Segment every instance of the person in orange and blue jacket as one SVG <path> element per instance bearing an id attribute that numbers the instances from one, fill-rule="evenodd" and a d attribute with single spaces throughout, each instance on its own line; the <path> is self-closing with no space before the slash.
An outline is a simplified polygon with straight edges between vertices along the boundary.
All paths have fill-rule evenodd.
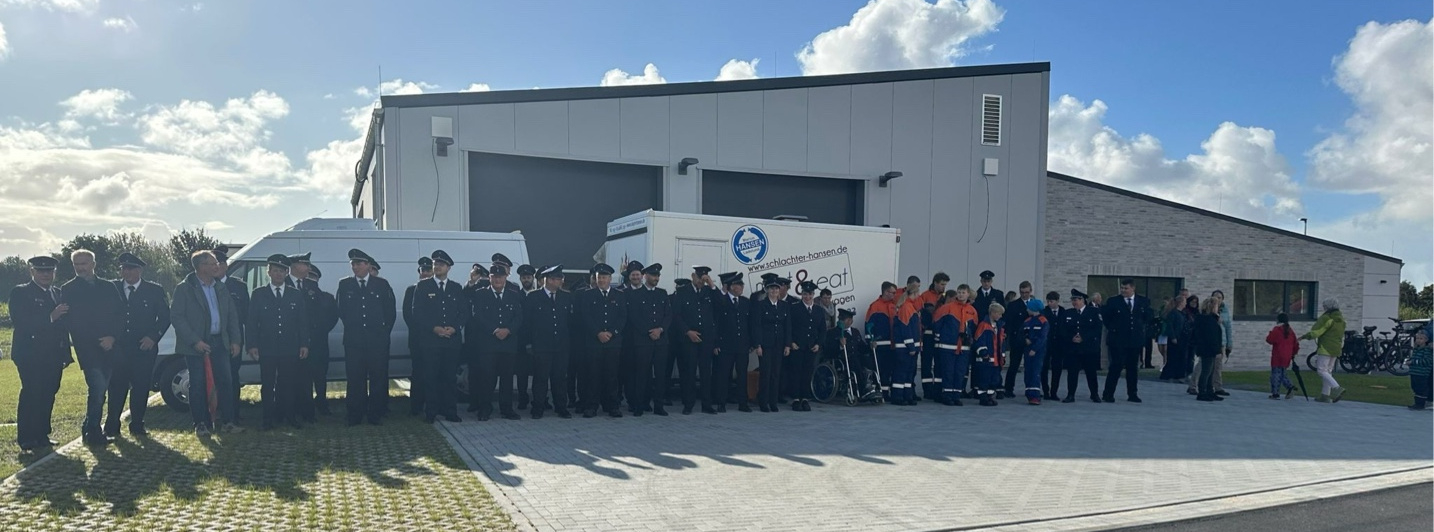
<path id="1" fill-rule="evenodd" d="M 923 349 L 920 364 L 920 373 L 923 399 L 939 399 L 942 393 L 943 372 L 940 359 L 935 348 L 934 314 L 947 292 L 946 287 L 950 280 L 950 276 L 943 272 L 938 272 L 933 275 L 930 287 L 919 295 L 918 299 L 921 309 L 921 326 L 923 334 L 918 341 Z"/>
<path id="2" fill-rule="evenodd" d="M 1026 397 L 1030 405 L 1039 405 L 1043 396 L 1042 381 L 1042 373 L 1046 352 L 1049 322 L 1043 312 L 1045 306 L 1043 301 L 1035 297 L 1026 301 L 1027 317 L 1022 325 L 1023 355 L 1025 359 L 1024 377 Z"/>
<path id="3" fill-rule="evenodd" d="M 1005 333 L 1003 329 L 1004 324 L 1001 320 L 1004 314 L 1004 306 L 993 302 L 988 306 L 987 317 L 977 327 L 974 345 L 976 362 L 973 366 L 973 375 L 975 379 L 975 389 L 982 406 L 996 406 L 995 395 L 1002 385 L 1000 371 L 1004 363 Z"/>
<path id="4" fill-rule="evenodd" d="M 920 317 L 921 311 L 921 304 L 914 290 L 907 289 L 897 301 L 898 311 L 893 326 L 894 362 L 892 382 L 892 404 L 908 406 L 916 405 L 915 383 L 921 349 L 922 326 Z"/>
<path id="5" fill-rule="evenodd" d="M 941 379 L 942 386 L 941 403 L 950 406 L 962 406 L 960 397 L 966 386 L 966 378 L 970 365 L 971 340 L 979 318 L 974 307 L 967 303 L 970 293 L 969 287 L 963 284 L 953 291 L 947 291 L 939 307 L 933 316 L 933 327 L 935 331 L 935 350 L 937 354 L 937 365 L 942 370 Z"/>
<path id="6" fill-rule="evenodd" d="M 879 299 L 870 304 L 865 317 L 865 328 L 875 355 L 881 391 L 884 398 L 889 401 L 892 380 L 893 356 L 893 321 L 897 314 L 896 298 L 897 286 L 890 282 L 883 282 Z"/>

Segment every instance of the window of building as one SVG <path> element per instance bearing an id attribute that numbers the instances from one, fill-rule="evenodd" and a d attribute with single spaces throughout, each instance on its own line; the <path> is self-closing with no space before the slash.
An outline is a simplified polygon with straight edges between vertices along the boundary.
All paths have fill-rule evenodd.
<path id="1" fill-rule="evenodd" d="M 1160 308 L 1161 302 L 1177 294 L 1183 286 L 1183 278 L 1147 277 L 1128 277 L 1133 280 L 1136 293 L 1150 299 L 1153 308 Z M 1120 280 L 1125 276 L 1089 276 L 1086 294 L 1091 295 L 1098 292 L 1107 300 L 1118 297 Z"/>
<path id="2" fill-rule="evenodd" d="M 1296 281 L 1252 280 L 1236 280 L 1234 284 L 1232 310 L 1234 319 L 1273 321 L 1279 313 L 1287 313 L 1291 320 L 1312 320 L 1316 318 L 1316 295 L 1317 283 Z"/>

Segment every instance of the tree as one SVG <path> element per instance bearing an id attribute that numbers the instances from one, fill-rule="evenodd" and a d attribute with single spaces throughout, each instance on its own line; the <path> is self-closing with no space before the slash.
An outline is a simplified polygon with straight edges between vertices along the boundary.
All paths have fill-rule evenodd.
<path id="1" fill-rule="evenodd" d="M 9 256 L 0 261 L 0 287 L 5 287 L 8 294 L 8 288 L 18 285 L 30 282 L 29 266 L 27 261 L 17 256 Z"/>
<path id="2" fill-rule="evenodd" d="M 220 244 L 218 240 L 207 234 L 203 227 L 192 229 L 183 229 L 171 237 L 168 245 L 170 257 L 177 263 L 176 273 L 181 278 L 194 271 L 190 262 L 190 257 L 193 252 L 201 250 L 212 250 Z"/>
<path id="3" fill-rule="evenodd" d="M 119 274 L 119 269 L 116 259 L 121 251 L 116 250 L 110 237 L 105 235 L 82 234 L 75 237 L 63 245 L 57 258 L 60 264 L 57 270 L 56 282 L 73 278 L 75 274 L 70 255 L 74 251 L 82 249 L 93 252 L 95 256 L 96 267 L 95 272 L 98 277 L 109 279 L 117 278 Z"/>
<path id="4" fill-rule="evenodd" d="M 112 246 L 121 252 L 131 252 L 147 264 L 144 274 L 145 278 L 159 284 L 167 290 L 172 289 L 181 279 L 178 273 L 178 265 L 170 254 L 168 245 L 150 240 L 139 232 L 113 232 L 109 237 Z"/>
<path id="5" fill-rule="evenodd" d="M 1417 307 L 1418 303 L 1419 295 L 1415 286 L 1407 280 L 1400 282 L 1399 291 L 1399 305 L 1404 306 Z"/>
<path id="6" fill-rule="evenodd" d="M 1418 293 L 1417 302 L 1414 306 L 1426 311 L 1434 310 L 1434 284 L 1426 285 L 1426 286 Z"/>

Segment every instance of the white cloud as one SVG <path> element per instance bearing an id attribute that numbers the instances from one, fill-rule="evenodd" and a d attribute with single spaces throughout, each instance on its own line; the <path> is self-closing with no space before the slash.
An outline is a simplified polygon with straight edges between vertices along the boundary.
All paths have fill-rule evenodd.
<path id="1" fill-rule="evenodd" d="M 110 125 L 116 124 L 121 118 L 128 118 L 129 114 L 124 114 L 119 111 L 119 105 L 132 99 L 132 94 L 125 90 L 109 88 L 90 90 L 84 90 L 77 94 L 60 102 L 60 105 L 66 108 L 65 117 L 72 119 L 85 118 L 93 118 L 103 123 Z"/>
<path id="2" fill-rule="evenodd" d="M 336 95 L 332 93 L 326 93 L 322 98 L 322 99 L 327 100 L 331 100 L 336 98 Z"/>
<path id="3" fill-rule="evenodd" d="M 281 177 L 289 172 L 289 161 L 282 153 L 272 152 L 262 146 L 272 134 L 267 128 L 268 124 L 287 115 L 290 107 L 282 98 L 272 92 L 261 90 L 246 98 L 229 99 L 219 108 L 208 102 L 185 100 L 174 106 L 163 106 L 138 119 L 142 140 L 150 146 L 210 161 L 223 162 L 255 176 Z"/>
<path id="4" fill-rule="evenodd" d="M 206 230 L 211 232 L 224 230 L 233 228 L 234 226 L 226 222 L 215 220 L 204 222 L 203 226 Z"/>
<path id="5" fill-rule="evenodd" d="M 965 46 L 969 40 L 993 32 L 1006 13 L 990 0 L 937 0 L 934 4 L 921 0 L 872 0 L 854 14 L 847 24 L 821 33 L 796 54 L 804 75 L 815 75 L 949 66 L 969 52 Z"/>
<path id="6" fill-rule="evenodd" d="M 11 49 L 7 39 L 5 29 L 3 23 L 0 23 L 0 61 L 5 59 L 11 54 Z"/>
<path id="7" fill-rule="evenodd" d="M 379 88 L 380 93 L 376 95 L 371 87 L 359 87 L 354 90 L 355 94 L 367 98 L 375 98 L 381 95 L 397 95 L 420 94 L 430 90 L 438 88 L 439 86 L 422 82 L 407 82 L 400 78 L 381 82 Z"/>
<path id="8" fill-rule="evenodd" d="M 653 63 L 648 63 L 644 68 L 642 75 L 629 74 L 623 70 L 614 68 L 605 73 L 600 83 L 600 86 L 620 86 L 633 85 L 662 84 L 667 82 L 660 74 L 657 67 Z"/>
<path id="9" fill-rule="evenodd" d="M 461 92 L 486 92 L 492 90 L 488 84 L 480 83 L 471 83 L 467 88 L 460 91 Z"/>
<path id="10" fill-rule="evenodd" d="M 754 59 L 750 61 L 743 61 L 735 59 L 730 60 L 722 66 L 715 81 L 743 80 L 748 79 L 755 79 L 759 77 L 756 69 L 760 59 Z"/>
<path id="11" fill-rule="evenodd" d="M 1344 129 L 1323 140 L 1307 154 L 1311 161 L 1310 183 L 1321 188 L 1345 192 L 1378 194 L 1384 202 L 1380 215 L 1429 225 L 1434 201 L 1434 98 L 1434 21 L 1424 23 L 1410 20 L 1386 25 L 1372 22 L 1360 27 L 1346 52 L 1335 60 L 1336 82 L 1355 104 L 1355 113 L 1346 121 Z"/>
<path id="12" fill-rule="evenodd" d="M 93 11 L 96 6 L 100 3 L 100 0 L 0 0 L 0 6 L 12 6 L 36 8 L 43 8 L 49 11 L 60 11 L 76 13 L 88 13 Z"/>
<path id="13" fill-rule="evenodd" d="M 1243 127 L 1231 122 L 1222 122 L 1201 146 L 1205 153 L 1188 155 L 1179 159 L 1168 159 L 1160 140 L 1145 133 L 1128 139 L 1103 123 L 1107 105 L 1097 99 L 1088 106 L 1070 95 L 1062 95 L 1049 111 L 1048 165 L 1051 170 L 1105 183 L 1210 210 L 1266 223 L 1298 217 L 1303 210 L 1297 186 L 1291 178 L 1291 168 L 1275 146 L 1275 132 L 1260 127 Z"/>
<path id="14" fill-rule="evenodd" d="M 102 23 L 105 28 L 120 30 L 127 33 L 132 31 L 138 27 L 132 17 L 127 17 L 123 18 L 107 18 Z"/>

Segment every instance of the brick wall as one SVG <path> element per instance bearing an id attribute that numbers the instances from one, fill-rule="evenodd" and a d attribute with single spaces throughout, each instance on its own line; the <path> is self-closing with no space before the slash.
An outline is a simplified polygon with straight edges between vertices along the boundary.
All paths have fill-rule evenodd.
<path id="1" fill-rule="evenodd" d="M 1217 288 L 1232 298 L 1234 279 L 1316 281 L 1318 299 L 1337 297 L 1349 327 L 1355 328 L 1362 318 L 1364 267 L 1363 256 L 1352 252 L 1053 177 L 1047 177 L 1043 287 L 1037 287 L 1037 293 L 1054 290 L 1067 294 L 1070 287 L 1085 289 L 1089 275 L 1183 277 L 1184 285 L 1203 300 Z M 1263 340 L 1274 321 L 1234 321 L 1234 354 L 1227 364 L 1231 369 L 1254 370 L 1268 368 L 1269 346 Z M 1301 334 L 1308 330 L 1312 322 L 1291 322 L 1294 329 Z M 1147 295 L 1157 307 L 1163 294 Z M 1302 342 L 1301 353 L 1309 352 L 1313 344 Z"/>

